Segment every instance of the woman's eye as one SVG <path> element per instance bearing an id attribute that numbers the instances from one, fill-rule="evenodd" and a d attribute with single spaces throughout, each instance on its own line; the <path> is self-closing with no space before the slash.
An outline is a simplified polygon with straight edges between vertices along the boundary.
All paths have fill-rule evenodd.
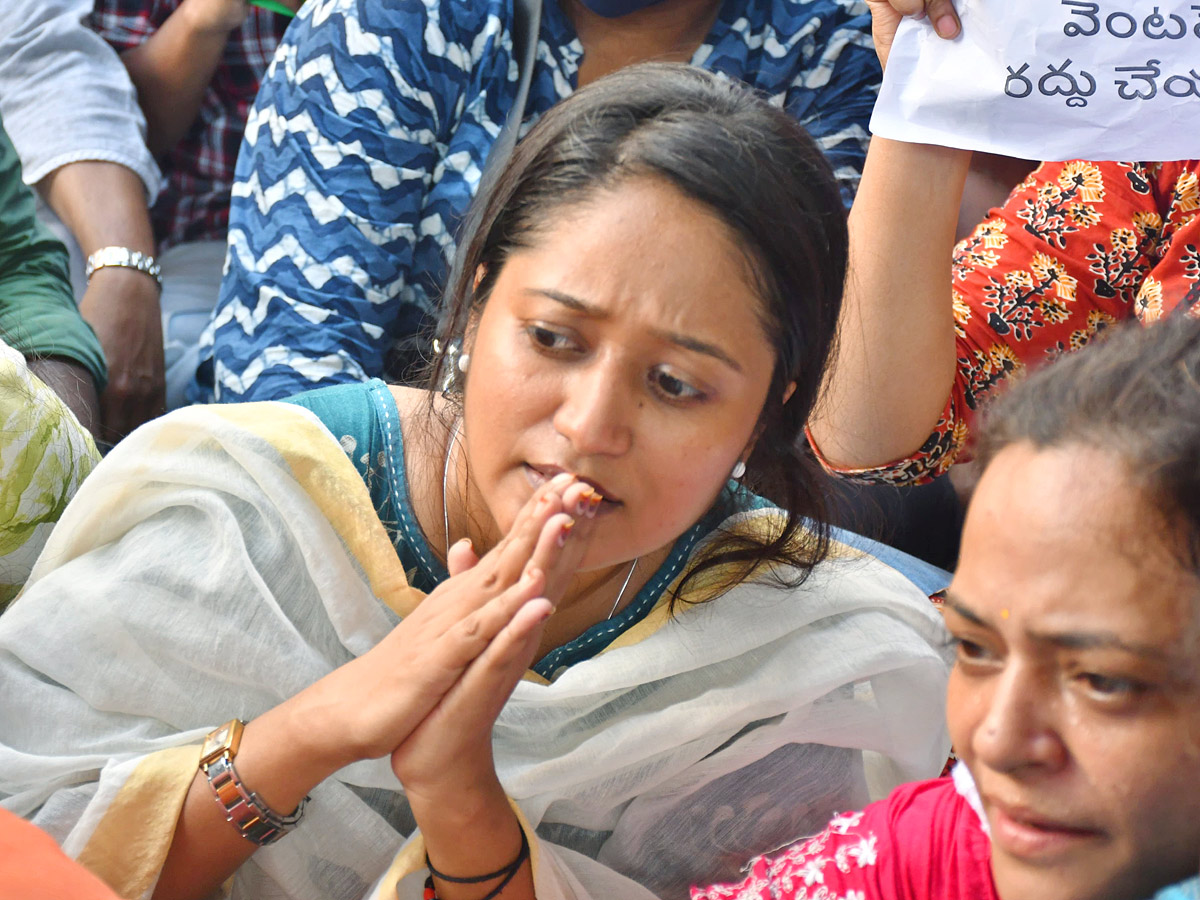
<path id="1" fill-rule="evenodd" d="M 662 368 L 657 368 L 651 372 L 651 382 L 656 391 L 670 400 L 681 401 L 687 401 L 701 399 L 705 396 L 703 392 Z"/>
<path id="2" fill-rule="evenodd" d="M 1081 673 L 1079 677 L 1090 692 L 1100 697 L 1117 699 L 1133 697 L 1144 693 L 1148 687 L 1143 683 L 1129 678 L 1114 676 L 1108 676 L 1097 673 Z"/>
<path id="3" fill-rule="evenodd" d="M 986 659 L 988 655 L 987 651 L 981 644 L 962 638 L 953 638 L 953 643 L 955 644 L 957 657 L 964 662 L 969 662 L 980 661 Z"/>
<path id="4" fill-rule="evenodd" d="M 573 349 L 573 344 L 567 335 L 542 326 L 532 325 L 526 330 L 532 341 L 541 349 L 557 352 Z"/>

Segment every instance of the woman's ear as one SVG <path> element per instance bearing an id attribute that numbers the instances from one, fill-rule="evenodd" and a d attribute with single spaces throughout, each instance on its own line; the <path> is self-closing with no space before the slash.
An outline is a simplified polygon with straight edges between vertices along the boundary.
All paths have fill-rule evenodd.
<path id="1" fill-rule="evenodd" d="M 476 331 L 482 311 L 480 307 L 472 301 L 462 341 L 462 352 L 469 354 L 473 345 Z M 472 294 L 476 291 L 487 273 L 487 266 L 481 263 L 476 267 L 472 287 Z"/>
<path id="2" fill-rule="evenodd" d="M 782 399 L 782 404 L 786 405 L 793 395 L 797 386 L 795 381 L 791 381 L 786 385 Z"/>

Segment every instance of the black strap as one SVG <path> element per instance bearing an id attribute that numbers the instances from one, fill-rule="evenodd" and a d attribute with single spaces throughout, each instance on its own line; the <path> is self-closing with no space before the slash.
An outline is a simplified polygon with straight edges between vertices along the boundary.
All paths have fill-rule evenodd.
<path id="1" fill-rule="evenodd" d="M 425 864 L 431 875 L 445 882 L 456 884 L 479 884 L 499 878 L 503 876 L 505 880 L 486 896 L 489 898 L 498 895 L 510 882 L 530 855 L 530 846 L 523 827 L 521 833 L 521 846 L 517 857 L 511 862 L 497 871 L 478 876 L 462 877 L 451 876 L 438 871 L 431 863 L 427 853 L 425 857 Z"/>

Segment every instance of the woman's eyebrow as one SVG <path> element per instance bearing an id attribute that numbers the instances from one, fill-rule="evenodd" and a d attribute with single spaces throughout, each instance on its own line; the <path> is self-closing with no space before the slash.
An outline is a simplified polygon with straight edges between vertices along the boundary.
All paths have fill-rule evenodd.
<path id="1" fill-rule="evenodd" d="M 965 605 L 958 597 L 946 590 L 943 596 L 943 606 L 974 625 L 987 628 L 993 627 L 988 621 Z"/>
<path id="2" fill-rule="evenodd" d="M 1155 660 L 1161 660 L 1164 655 L 1163 648 L 1154 646 L 1129 642 L 1114 632 L 1105 630 L 1091 631 L 1041 631 L 1025 629 L 1025 633 L 1031 640 L 1065 649 L 1083 650 L 1100 649 L 1114 649 Z M 969 608 L 958 598 L 947 591 L 944 601 L 944 607 L 977 626 L 989 628 L 995 627 L 983 617 Z"/>
<path id="3" fill-rule="evenodd" d="M 1160 660 L 1166 655 L 1161 647 L 1127 641 L 1114 632 L 1100 631 L 1026 632 L 1033 640 L 1061 648 L 1077 650 L 1112 649 L 1155 660 Z"/>
<path id="4" fill-rule="evenodd" d="M 739 373 L 743 371 L 741 365 L 728 354 L 717 346 L 690 336 L 674 332 L 659 330 L 651 330 L 651 334 L 685 349 L 712 357 Z M 602 319 L 609 318 L 609 312 L 571 295 L 552 289 L 530 288 L 527 292 L 553 300 L 573 311 L 595 318 Z"/>

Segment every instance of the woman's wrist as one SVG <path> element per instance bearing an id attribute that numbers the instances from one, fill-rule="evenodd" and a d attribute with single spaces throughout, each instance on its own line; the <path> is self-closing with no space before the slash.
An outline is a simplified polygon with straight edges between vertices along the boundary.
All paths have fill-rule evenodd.
<path id="1" fill-rule="evenodd" d="M 318 716 L 309 715 L 300 699 L 303 693 L 249 722 L 245 728 L 236 760 L 237 770 L 247 789 L 254 791 L 267 806 L 284 816 L 295 809 L 315 787 L 339 769 L 354 761 Z"/>
<path id="2" fill-rule="evenodd" d="M 485 874 L 508 873 L 524 847 L 522 828 L 508 798 L 498 780 L 493 778 L 490 786 L 477 785 L 471 790 L 449 790 L 433 795 L 410 796 L 413 814 L 422 834 L 429 863 L 439 873 L 458 879 L 472 879 Z M 453 900 L 458 897 L 480 897 L 496 887 L 505 876 L 497 875 L 494 881 L 467 885 L 445 882 L 435 877 L 437 896 L 442 900 Z"/>

